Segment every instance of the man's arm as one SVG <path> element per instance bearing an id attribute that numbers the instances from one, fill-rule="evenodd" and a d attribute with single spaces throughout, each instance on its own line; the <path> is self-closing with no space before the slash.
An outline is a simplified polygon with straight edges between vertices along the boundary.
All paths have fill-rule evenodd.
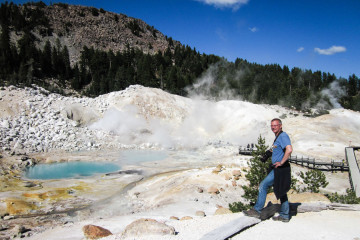
<path id="1" fill-rule="evenodd" d="M 276 168 L 283 165 L 289 158 L 292 152 L 292 147 L 291 145 L 287 145 L 285 149 L 285 152 L 283 157 L 281 161 L 280 162 L 276 162 L 274 165 L 275 169 Z"/>

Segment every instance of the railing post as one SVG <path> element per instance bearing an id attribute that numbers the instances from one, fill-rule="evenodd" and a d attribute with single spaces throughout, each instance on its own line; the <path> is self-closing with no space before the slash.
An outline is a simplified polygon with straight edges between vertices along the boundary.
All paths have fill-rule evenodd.
<path id="1" fill-rule="evenodd" d="M 315 169 L 315 158 L 313 158 L 313 169 Z"/>

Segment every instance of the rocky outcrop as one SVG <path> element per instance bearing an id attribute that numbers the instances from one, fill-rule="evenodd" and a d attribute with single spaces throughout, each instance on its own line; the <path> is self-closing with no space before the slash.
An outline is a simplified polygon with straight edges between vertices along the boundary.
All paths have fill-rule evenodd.
<path id="1" fill-rule="evenodd" d="M 148 139 L 154 133 L 148 129 L 149 125 L 146 120 L 156 118 L 178 124 L 187 114 L 190 100 L 181 97 L 168 94 L 158 89 L 150 89 L 137 85 L 131 86 L 124 90 L 100 96 L 96 98 L 79 97 L 65 97 L 58 94 L 51 93 L 40 87 L 33 85 L 32 89 L 28 87 L 23 89 L 12 86 L 1 88 L 0 93 L 0 145 L 2 152 L 6 152 L 14 155 L 23 154 L 50 152 L 54 150 L 65 150 L 69 152 L 88 150 L 119 149 L 134 148 L 133 143 L 137 143 L 136 147 L 141 148 L 143 143 L 145 147 L 151 147 L 152 143 L 146 142 L 138 143 L 139 139 Z M 26 159 L 22 164 L 32 165 L 34 162 L 30 159 Z M 168 107 L 180 101 L 185 103 L 178 107 Z M 150 90 L 151 94 L 145 94 Z M 91 124 L 98 122 L 96 126 Z M 145 102 L 143 98 L 148 98 Z"/>
<path id="2" fill-rule="evenodd" d="M 101 114 L 107 110 L 108 104 L 106 100 L 100 98 L 96 99 L 69 97 L 64 97 L 57 94 L 51 94 L 47 91 L 39 87 L 21 89 L 11 86 L 1 90 L 0 111 L 0 144 L 2 152 L 7 152 L 13 154 L 27 154 L 36 152 L 38 153 L 51 151 L 56 149 L 69 151 L 90 150 L 99 149 L 103 147 L 121 147 L 124 145 L 118 143 L 108 144 L 106 140 L 115 140 L 116 136 L 109 137 L 109 133 L 101 132 L 88 128 L 90 124 L 98 119 Z M 13 107 L 13 111 L 10 114 L 7 109 L 10 102 L 16 102 L 18 106 Z M 34 163 L 31 159 L 24 159 L 21 164 L 29 166 Z"/>
<path id="3" fill-rule="evenodd" d="M 59 101 L 64 100 L 61 96 L 54 94 L 50 94 L 46 91 L 40 88 L 36 89 L 28 88 L 23 90 L 11 87 L 2 91 L 3 99 L 6 103 L 7 98 L 13 98 L 22 103 L 22 105 L 17 115 L 3 118 L 0 118 L 0 133 L 2 150 L 17 154 L 26 154 L 34 152 L 46 152 L 52 149 L 69 149 L 69 151 L 84 149 L 89 149 L 97 147 L 95 140 L 93 131 L 87 128 L 79 128 L 76 126 L 80 123 L 73 119 L 67 114 L 66 105 L 60 106 L 57 109 L 51 106 Z M 70 107 L 73 104 L 81 104 L 82 99 L 72 98 L 68 98 Z"/>

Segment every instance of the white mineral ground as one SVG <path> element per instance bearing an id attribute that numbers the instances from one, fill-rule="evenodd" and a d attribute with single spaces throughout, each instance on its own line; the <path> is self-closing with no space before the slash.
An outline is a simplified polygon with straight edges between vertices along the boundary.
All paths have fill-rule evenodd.
<path id="1" fill-rule="evenodd" d="M 238 155 L 238 147 L 257 142 L 259 135 L 264 136 L 268 145 L 272 142 L 273 136 L 268 123 L 274 116 L 283 118 L 284 129 L 290 136 L 294 148 L 293 156 L 314 158 L 323 161 L 344 161 L 346 147 L 350 145 L 360 146 L 360 113 L 343 109 L 334 109 L 328 114 L 313 118 L 305 116 L 297 111 L 276 106 L 258 105 L 241 101 L 221 101 L 215 102 L 191 99 L 169 94 L 160 90 L 138 86 L 132 86 L 125 90 L 104 95 L 93 99 L 87 98 L 64 97 L 56 94 L 51 94 L 40 88 L 19 89 L 12 87 L 0 89 L 0 129 L 2 153 L 1 163 L 0 212 L 2 219 L 0 235 L 10 232 L 13 224 L 20 224 L 30 230 L 25 236 L 29 239 L 83 239 L 82 226 L 92 224 L 106 228 L 115 234 L 103 239 L 121 239 L 121 234 L 127 225 L 140 218 L 151 218 L 175 228 L 177 235 L 135 237 L 130 239 L 198 239 L 206 233 L 243 215 L 243 213 L 214 215 L 219 208 L 227 208 L 229 203 L 242 201 L 243 190 L 240 186 L 246 184 L 245 176 L 250 156 Z M 276 222 L 270 219 L 262 222 L 232 237 L 238 239 L 360 239 L 360 211 L 341 211 L 327 210 L 319 212 L 298 213 L 289 223 Z M 121 162 L 121 171 L 131 170 L 125 174 L 116 173 L 76 179 L 44 180 L 32 180 L 23 178 L 24 166 L 44 162 L 76 161 L 76 160 Z M 128 162 L 121 160 L 121 153 L 130 149 L 167 152 L 165 160 L 153 161 Z M 326 173 L 328 185 L 321 193 L 344 193 L 350 186 L 347 172 Z M 329 203 L 323 195 L 312 195 L 299 200 L 305 203 Z M 307 170 L 292 163 L 292 175 L 299 179 L 298 172 Z M 171 215 L 180 218 L 190 216 L 191 220 L 172 220 Z M 241 176 L 235 179 L 233 170 L 240 170 Z M 15 216 L 33 214 L 32 218 L 23 218 Z M 205 212 L 205 217 L 196 216 L 197 211 Z M 208 193 L 212 189 L 220 190 L 218 194 Z M 217 168 L 220 163 L 223 167 Z"/>

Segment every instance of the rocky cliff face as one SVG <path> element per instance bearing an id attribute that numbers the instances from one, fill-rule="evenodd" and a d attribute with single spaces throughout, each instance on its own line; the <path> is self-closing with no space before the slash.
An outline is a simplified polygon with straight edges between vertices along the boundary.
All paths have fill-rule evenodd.
<path id="1" fill-rule="evenodd" d="M 52 35 L 43 34 L 43 27 L 36 27 L 33 32 L 37 39 L 37 44 L 41 49 L 48 39 L 54 47 L 56 43 L 56 39 L 59 39 L 62 46 L 67 46 L 69 51 L 71 63 L 73 64 L 79 60 L 80 54 L 84 46 L 91 48 L 108 51 L 111 50 L 114 52 L 126 50 L 127 46 L 136 49 L 140 49 L 145 53 L 154 54 L 159 51 L 163 52 L 169 47 L 173 49 L 179 42 L 169 39 L 164 35 L 153 27 L 141 20 L 126 16 L 127 15 L 108 12 L 103 10 L 90 7 L 60 4 L 43 7 L 44 14 L 49 20 L 49 24 L 52 30 Z"/>

